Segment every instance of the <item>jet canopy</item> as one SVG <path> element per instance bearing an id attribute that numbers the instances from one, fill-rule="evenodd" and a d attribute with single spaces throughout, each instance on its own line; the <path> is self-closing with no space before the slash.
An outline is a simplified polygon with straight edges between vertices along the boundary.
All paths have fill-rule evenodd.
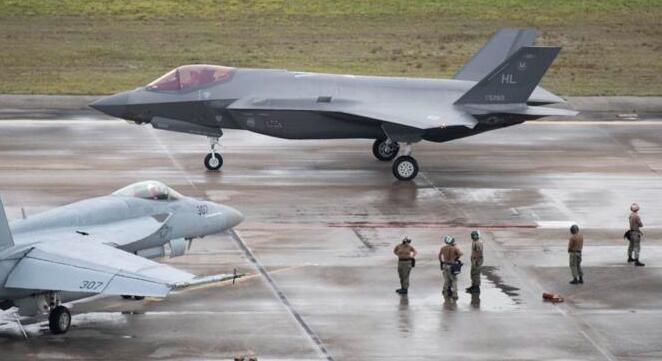
<path id="1" fill-rule="evenodd" d="M 145 181 L 136 183 L 130 185 L 114 192 L 112 195 L 117 196 L 133 197 L 150 200 L 157 200 L 172 201 L 177 200 L 183 197 L 181 194 L 162 183 L 157 181 Z"/>
<path id="2" fill-rule="evenodd" d="M 185 65 L 174 69 L 147 85 L 147 90 L 179 91 L 202 87 L 228 79 L 234 70 L 234 68 L 230 67 L 211 65 L 198 64 L 194 65 Z"/>

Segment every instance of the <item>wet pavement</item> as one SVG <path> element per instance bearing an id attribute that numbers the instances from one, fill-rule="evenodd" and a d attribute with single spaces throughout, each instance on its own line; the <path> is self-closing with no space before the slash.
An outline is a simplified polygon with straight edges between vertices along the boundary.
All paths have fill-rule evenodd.
<path id="1" fill-rule="evenodd" d="M 184 194 L 210 199 L 242 210 L 247 220 L 232 233 L 195 240 L 189 255 L 163 261 L 199 274 L 230 273 L 234 267 L 248 275 L 233 285 L 227 282 L 178 291 L 165 300 L 125 301 L 118 297 L 97 298 L 73 304 L 73 328 L 64 336 L 50 335 L 44 322 L 24 321 L 29 338 L 25 341 L 10 312 L 0 314 L 1 359 L 227 359 L 240 354 L 253 354 L 261 360 L 654 360 L 662 359 L 662 207 L 662 121 L 562 122 L 531 123 L 445 144 L 423 143 L 413 147 L 422 171 L 414 183 L 396 182 L 388 164 L 374 160 L 367 140 L 315 141 L 287 141 L 239 131 L 228 131 L 221 142 L 225 163 L 222 173 L 205 172 L 201 163 L 208 145 L 204 138 L 161 131 L 110 121 L 0 121 L 0 190 L 10 218 L 15 219 L 70 202 L 111 192 L 133 182 L 148 179 L 160 179 Z M 469 250 L 469 231 L 479 227 L 485 240 L 486 266 L 480 298 L 461 293 L 457 304 L 445 304 L 441 295 L 441 277 L 436 256 L 443 233 L 455 235 L 465 253 Z M 642 254 L 647 266 L 638 270 L 624 262 L 626 245 L 622 238 L 631 201 L 640 202 L 646 235 Z M 419 252 L 408 298 L 393 293 L 398 284 L 392 247 L 407 234 Z M 568 285 L 567 226 L 576 221 L 585 232 L 584 266 L 586 285 Z M 559 292 L 567 302 L 555 305 L 541 301 L 543 291 Z M 470 286 L 467 266 L 459 280 L 460 289 Z"/>

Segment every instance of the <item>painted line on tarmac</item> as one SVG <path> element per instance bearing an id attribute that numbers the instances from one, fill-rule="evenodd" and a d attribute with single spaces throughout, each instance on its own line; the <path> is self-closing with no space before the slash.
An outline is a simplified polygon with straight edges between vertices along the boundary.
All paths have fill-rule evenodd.
<path id="1" fill-rule="evenodd" d="M 300 314 L 294 308 L 283 291 L 280 288 L 249 247 L 237 232 L 234 229 L 229 232 L 238 245 L 244 252 L 249 261 L 253 264 L 258 271 L 266 280 L 272 290 L 291 315 L 305 332 L 324 358 L 329 361 L 335 361 L 331 354 L 326 348 L 320 338 L 306 322 Z"/>
<path id="2" fill-rule="evenodd" d="M 356 227 L 351 227 L 351 229 L 356 236 L 366 248 L 371 249 L 371 250 L 374 249 L 374 245 L 369 242 L 364 235 L 361 234 L 361 232 L 360 228 Z"/>

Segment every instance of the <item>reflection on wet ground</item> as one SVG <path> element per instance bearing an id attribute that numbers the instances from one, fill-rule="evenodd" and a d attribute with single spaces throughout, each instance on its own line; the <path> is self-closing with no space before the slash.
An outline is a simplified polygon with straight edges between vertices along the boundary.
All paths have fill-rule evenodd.
<path id="1" fill-rule="evenodd" d="M 520 289 L 506 284 L 498 273 L 498 267 L 494 266 L 482 266 L 481 271 L 482 275 L 490 281 L 493 285 L 504 293 L 517 303 L 519 303 L 518 297 Z"/>

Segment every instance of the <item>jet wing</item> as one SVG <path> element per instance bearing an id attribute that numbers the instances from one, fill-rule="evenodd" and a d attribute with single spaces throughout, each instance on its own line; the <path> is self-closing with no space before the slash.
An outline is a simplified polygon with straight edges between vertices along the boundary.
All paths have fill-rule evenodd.
<path id="1" fill-rule="evenodd" d="M 333 99 L 326 99 L 322 101 L 318 98 L 254 98 L 240 99 L 231 104 L 228 109 L 236 111 L 279 110 L 304 111 L 348 114 L 396 124 L 419 129 L 427 129 L 458 125 L 466 126 L 472 128 L 478 123 L 471 115 L 440 103 L 436 104 L 431 104 L 427 102 L 420 102 L 410 101 L 401 103 L 385 102 L 372 102 L 368 103 L 334 97 Z"/>
<path id="2" fill-rule="evenodd" d="M 142 296 L 164 297 L 174 288 L 189 284 L 194 284 L 196 279 L 193 274 L 128 253 L 108 245 L 80 240 L 65 240 L 63 241 L 39 243 L 35 245 L 23 256 L 7 278 L 4 287 L 14 288 L 116 295 L 124 294 Z"/>

